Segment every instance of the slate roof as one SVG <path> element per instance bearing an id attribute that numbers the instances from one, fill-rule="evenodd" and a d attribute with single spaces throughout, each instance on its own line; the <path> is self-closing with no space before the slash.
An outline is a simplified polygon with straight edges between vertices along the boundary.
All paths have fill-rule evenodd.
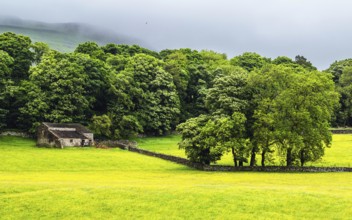
<path id="1" fill-rule="evenodd" d="M 88 133 L 92 133 L 91 131 L 82 125 L 78 123 L 52 123 L 44 122 L 43 124 L 47 126 L 49 129 L 52 128 L 75 128 L 77 132 Z"/>
<path id="2" fill-rule="evenodd" d="M 88 139 L 87 137 L 80 133 L 76 131 L 64 131 L 54 130 L 50 130 L 50 132 L 54 135 L 59 138 L 65 138 L 70 139 L 68 138 L 77 139 Z"/>

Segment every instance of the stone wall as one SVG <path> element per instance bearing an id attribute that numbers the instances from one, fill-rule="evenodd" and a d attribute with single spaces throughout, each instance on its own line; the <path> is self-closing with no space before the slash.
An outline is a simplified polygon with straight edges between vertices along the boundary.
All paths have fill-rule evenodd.
<path id="1" fill-rule="evenodd" d="M 332 133 L 335 134 L 352 134 L 352 129 L 335 129 L 331 130 Z"/>
<path id="2" fill-rule="evenodd" d="M 1 133 L 0 131 L 0 136 L 13 136 L 22 137 L 31 138 L 34 136 L 32 135 L 31 135 L 25 132 L 17 131 L 2 131 Z"/>
<path id="3" fill-rule="evenodd" d="M 180 164 L 193 168 L 204 171 L 215 171 L 238 172 L 352 172 L 352 167 L 297 167 L 275 166 L 269 166 L 263 167 L 259 166 L 251 167 L 247 166 L 241 167 L 228 166 L 212 165 L 205 165 L 198 163 L 191 162 L 187 159 L 170 155 L 153 152 L 146 150 L 138 148 L 136 142 L 120 141 L 104 141 L 97 144 L 97 146 L 101 145 L 105 145 L 111 147 L 116 147 L 133 152 L 139 153 L 145 155 L 159 158 Z"/>

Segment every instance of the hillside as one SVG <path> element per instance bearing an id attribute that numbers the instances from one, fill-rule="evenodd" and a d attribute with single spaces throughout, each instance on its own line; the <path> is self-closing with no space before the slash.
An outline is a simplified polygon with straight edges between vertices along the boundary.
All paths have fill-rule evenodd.
<path id="1" fill-rule="evenodd" d="M 11 32 L 28 36 L 35 42 L 45 42 L 53 49 L 63 52 L 69 52 L 74 50 L 79 43 L 90 41 L 94 41 L 101 45 L 104 45 L 108 43 L 125 44 L 140 44 L 141 42 L 136 39 L 118 34 L 111 31 L 85 24 L 75 23 L 56 23 L 58 24 L 23 20 L 18 18 L 6 17 L 0 17 L 0 33 Z"/>

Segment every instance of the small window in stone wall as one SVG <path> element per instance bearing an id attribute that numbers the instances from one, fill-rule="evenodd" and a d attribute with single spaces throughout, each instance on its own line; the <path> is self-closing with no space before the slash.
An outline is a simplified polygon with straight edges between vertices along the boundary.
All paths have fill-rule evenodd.
<path id="1" fill-rule="evenodd" d="M 70 139 L 70 143 L 73 143 L 73 139 Z"/>

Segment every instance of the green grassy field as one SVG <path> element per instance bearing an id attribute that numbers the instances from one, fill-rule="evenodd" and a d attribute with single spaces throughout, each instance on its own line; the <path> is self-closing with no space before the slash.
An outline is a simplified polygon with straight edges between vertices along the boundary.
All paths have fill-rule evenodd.
<path id="1" fill-rule="evenodd" d="M 0 219 L 236 219 L 352 219 L 352 173 L 346 173 L 248 173 L 202 172 L 159 159 L 117 149 L 73 148 L 65 149 L 56 149 L 36 148 L 33 140 L 11 137 L 0 137 Z M 178 137 L 161 138 L 163 143 L 154 145 L 156 149 L 174 142 Z M 151 145 L 161 139 L 143 139 Z M 166 151 L 175 151 L 172 147 Z"/>
<path id="2" fill-rule="evenodd" d="M 345 134 L 337 134 L 333 136 L 332 148 L 326 148 L 325 155 L 321 160 L 314 162 L 310 162 L 305 165 L 310 166 L 339 166 L 352 167 L 352 135 Z M 182 138 L 178 135 L 171 135 L 169 136 L 161 137 L 157 137 L 137 138 L 134 140 L 138 142 L 138 147 L 156 152 L 187 158 L 183 149 L 179 149 L 177 144 Z M 233 162 L 231 153 L 228 153 L 219 161 L 216 163 L 222 165 L 233 165 Z M 267 162 L 267 165 L 279 165 L 278 159 L 271 164 Z M 257 154 L 258 166 L 261 158 L 259 154 L 258 156 Z"/>

